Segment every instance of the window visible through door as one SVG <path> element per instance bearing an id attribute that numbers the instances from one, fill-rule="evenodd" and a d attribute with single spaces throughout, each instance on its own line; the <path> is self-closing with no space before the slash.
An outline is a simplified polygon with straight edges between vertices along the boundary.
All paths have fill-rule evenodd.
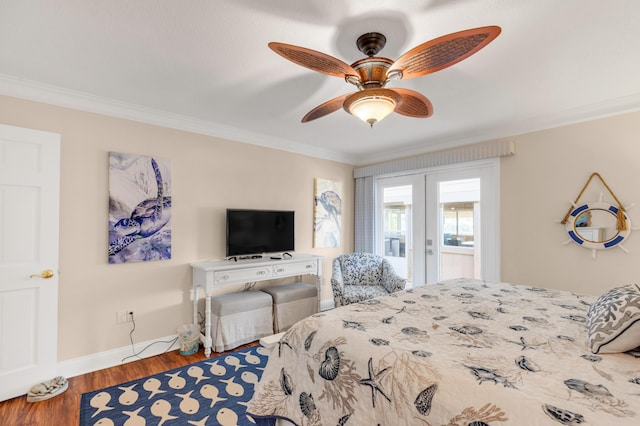
<path id="1" fill-rule="evenodd" d="M 439 213 L 441 222 L 439 279 L 444 280 L 454 278 L 481 278 L 480 250 L 475 249 L 477 240 L 475 223 L 480 211 L 480 178 L 475 178 L 458 180 L 442 181 L 438 184 L 440 206 Z"/>
<path id="2" fill-rule="evenodd" d="M 395 271 L 402 277 L 411 281 L 412 279 L 412 269 L 410 265 L 408 253 L 412 252 L 412 209 L 413 205 L 412 198 L 412 185 L 403 185 L 383 188 L 383 224 L 384 246 L 384 257 L 388 259 L 393 266 Z"/>

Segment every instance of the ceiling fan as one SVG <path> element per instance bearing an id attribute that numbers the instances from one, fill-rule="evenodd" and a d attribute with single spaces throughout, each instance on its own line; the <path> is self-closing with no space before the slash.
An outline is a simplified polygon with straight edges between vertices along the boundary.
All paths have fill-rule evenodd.
<path id="1" fill-rule="evenodd" d="M 346 82 L 355 85 L 358 91 L 340 96 L 323 103 L 307 113 L 301 121 L 305 123 L 322 117 L 336 111 L 342 107 L 349 113 L 358 117 L 372 126 L 392 112 L 411 117 L 424 118 L 431 116 L 433 112 L 432 104 L 424 95 L 412 90 L 399 88 L 391 89 L 385 87 L 389 81 L 418 77 L 441 70 L 457 63 L 474 54 L 491 42 L 500 34 L 501 28 L 497 26 L 487 26 L 448 34 L 426 42 L 406 52 L 395 61 L 382 57 L 375 56 L 386 45 L 386 38 L 382 33 L 374 32 L 364 34 L 357 39 L 357 48 L 368 57 L 359 60 L 350 65 L 334 57 L 311 49 L 283 43 L 273 42 L 267 44 L 271 49 L 285 58 L 297 64 L 327 75 L 344 78 Z"/>

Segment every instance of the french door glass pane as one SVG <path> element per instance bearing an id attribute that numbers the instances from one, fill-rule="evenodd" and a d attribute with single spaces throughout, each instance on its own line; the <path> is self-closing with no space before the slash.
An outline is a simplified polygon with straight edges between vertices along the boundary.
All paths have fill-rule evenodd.
<path id="1" fill-rule="evenodd" d="M 478 240 L 475 230 L 480 203 L 480 178 L 443 181 L 439 182 L 440 217 L 441 221 L 439 279 L 444 280 L 454 278 L 480 278 L 481 274 L 479 259 L 480 254 L 476 247 Z"/>
<path id="2" fill-rule="evenodd" d="M 383 191 L 383 204 L 384 208 L 383 215 L 384 255 L 392 264 L 397 274 L 406 279 L 411 280 L 410 254 L 412 245 L 412 237 L 411 220 L 413 203 L 412 202 L 412 185 L 404 185 L 400 186 L 385 187 Z"/>

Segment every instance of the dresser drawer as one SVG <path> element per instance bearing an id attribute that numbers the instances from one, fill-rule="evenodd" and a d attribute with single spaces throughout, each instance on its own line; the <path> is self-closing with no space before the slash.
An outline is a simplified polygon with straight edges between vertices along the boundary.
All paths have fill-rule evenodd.
<path id="1" fill-rule="evenodd" d="M 317 269 L 317 261 L 305 261 L 307 262 L 284 263 L 280 265 L 273 265 L 273 276 L 275 277 L 288 276 L 302 274 L 315 274 Z"/>
<path id="2" fill-rule="evenodd" d="M 230 270 L 218 271 L 214 273 L 214 279 L 216 284 L 243 283 L 267 279 L 272 276 L 272 269 L 268 265 L 263 267 L 258 267 Z"/>

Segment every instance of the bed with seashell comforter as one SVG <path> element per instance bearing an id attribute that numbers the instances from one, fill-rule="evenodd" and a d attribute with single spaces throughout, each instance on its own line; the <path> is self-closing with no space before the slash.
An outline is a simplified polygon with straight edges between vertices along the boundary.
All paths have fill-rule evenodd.
<path id="1" fill-rule="evenodd" d="M 588 345 L 586 315 L 596 297 L 527 286 L 459 279 L 413 289 L 320 313 L 299 322 L 290 329 L 273 349 L 266 368 L 247 409 L 258 425 L 274 424 L 275 419 L 285 419 L 296 425 L 449 425 L 640 425 L 640 353 L 638 349 L 616 354 L 593 354 Z"/>

